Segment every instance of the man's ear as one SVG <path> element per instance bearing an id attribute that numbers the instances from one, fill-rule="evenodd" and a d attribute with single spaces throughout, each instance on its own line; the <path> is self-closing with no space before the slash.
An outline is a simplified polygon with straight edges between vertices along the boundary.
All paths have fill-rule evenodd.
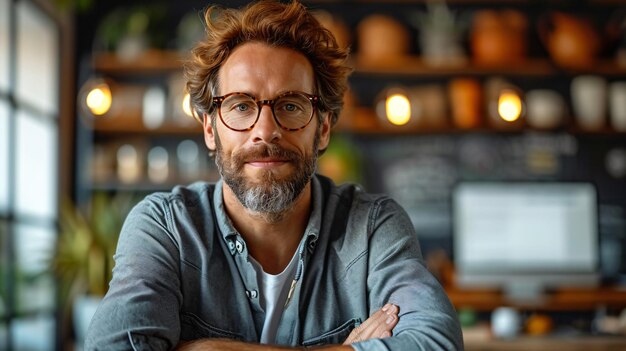
<path id="1" fill-rule="evenodd" d="M 214 130 L 211 121 L 211 116 L 204 112 L 203 117 L 203 125 L 204 137 L 205 143 L 208 149 L 212 151 L 215 151 L 216 147 Z"/>
<path id="2" fill-rule="evenodd" d="M 320 150 L 325 150 L 328 146 L 330 139 L 331 124 L 330 119 L 330 112 L 327 112 L 322 115 L 322 123 L 320 132 L 319 149 Z"/>

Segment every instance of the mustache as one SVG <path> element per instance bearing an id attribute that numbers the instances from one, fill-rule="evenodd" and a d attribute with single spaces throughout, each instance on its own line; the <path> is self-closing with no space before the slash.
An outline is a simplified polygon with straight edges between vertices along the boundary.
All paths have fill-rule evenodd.
<path id="1" fill-rule="evenodd" d="M 247 162 L 264 158 L 275 158 L 287 161 L 296 161 L 300 159 L 300 155 L 296 151 L 289 150 L 275 144 L 262 144 L 233 155 L 233 161 L 238 165 L 242 165 Z"/>

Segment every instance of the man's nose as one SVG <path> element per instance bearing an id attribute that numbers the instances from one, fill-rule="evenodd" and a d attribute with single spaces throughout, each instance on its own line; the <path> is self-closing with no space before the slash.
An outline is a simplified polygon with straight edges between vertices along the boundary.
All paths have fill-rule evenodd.
<path id="1" fill-rule="evenodd" d="M 282 129 L 277 123 L 273 116 L 272 110 L 270 106 L 266 104 L 262 104 L 260 107 L 260 114 L 257 122 L 252 130 L 253 136 L 253 141 L 258 142 L 275 143 L 281 138 L 282 134 Z"/>

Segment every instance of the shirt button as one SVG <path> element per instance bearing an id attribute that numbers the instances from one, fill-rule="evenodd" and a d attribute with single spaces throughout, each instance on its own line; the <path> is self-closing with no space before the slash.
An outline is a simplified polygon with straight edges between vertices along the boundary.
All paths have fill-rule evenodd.
<path id="1" fill-rule="evenodd" d="M 235 245 L 236 249 L 239 253 L 242 253 L 243 251 L 243 243 L 240 241 L 236 241 Z"/>
<path id="2" fill-rule="evenodd" d="M 246 290 L 246 294 L 248 298 L 253 298 L 253 299 L 258 297 L 258 291 L 256 290 Z"/>
<path id="3" fill-rule="evenodd" d="M 234 240 L 228 240 L 227 244 L 229 251 L 232 254 L 230 255 L 235 255 L 236 253 L 236 247 Z"/>

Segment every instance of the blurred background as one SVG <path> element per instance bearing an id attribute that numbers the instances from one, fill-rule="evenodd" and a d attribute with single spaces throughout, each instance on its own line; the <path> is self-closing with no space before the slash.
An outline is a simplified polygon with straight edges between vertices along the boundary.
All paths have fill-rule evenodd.
<path id="1" fill-rule="evenodd" d="M 461 318 L 468 349 L 626 349 L 626 150 L 626 0 L 566 0 L 344 1 L 303 1 L 344 46 L 350 46 L 353 71 L 343 113 L 317 170 L 338 182 L 357 182 L 370 192 L 387 193 L 406 209 L 418 234 L 427 265 L 445 287 Z M 107 288 L 117 236 L 128 210 L 146 194 L 199 180 L 217 181 L 217 170 L 204 145 L 201 128 L 188 109 L 181 65 L 194 43 L 203 37 L 202 10 L 210 3 L 199 1 L 0 0 L 0 350 L 79 350 L 91 314 Z M 245 1 L 217 1 L 212 4 L 240 7 Z"/>

